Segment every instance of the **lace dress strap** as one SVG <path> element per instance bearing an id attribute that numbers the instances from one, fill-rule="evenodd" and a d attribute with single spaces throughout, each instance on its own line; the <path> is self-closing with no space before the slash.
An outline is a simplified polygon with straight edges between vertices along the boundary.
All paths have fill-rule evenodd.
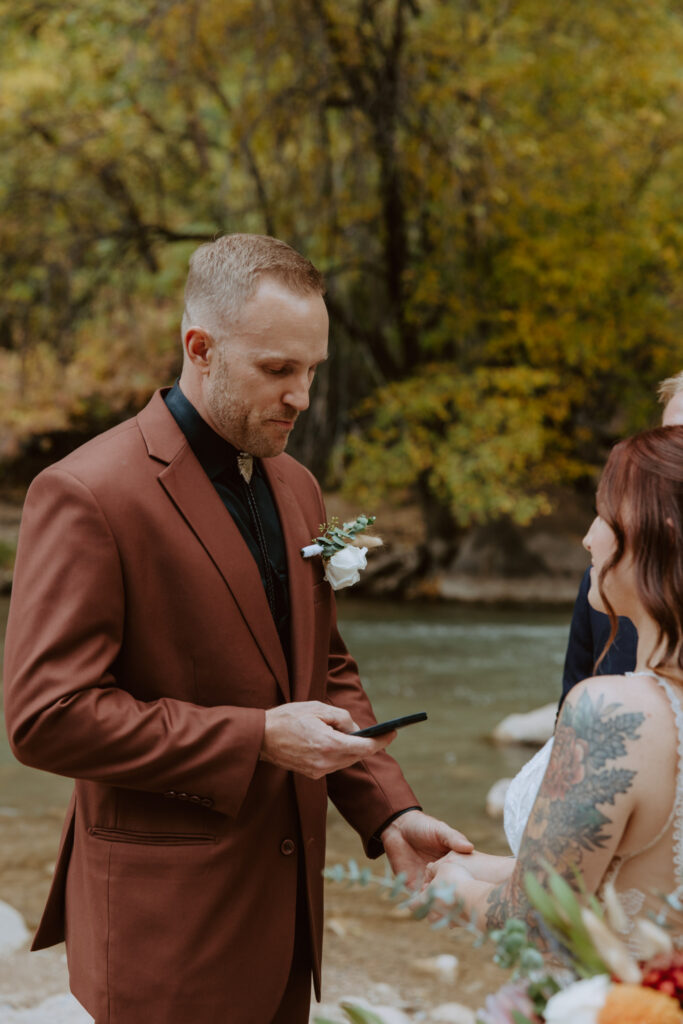
<path id="1" fill-rule="evenodd" d="M 657 834 L 642 847 L 628 854 L 615 857 L 603 881 L 615 881 L 623 864 L 637 856 L 648 851 L 656 845 L 674 822 L 674 862 L 676 870 L 676 876 L 682 880 L 676 891 L 677 896 L 683 895 L 683 709 L 678 693 L 669 681 L 650 670 L 635 672 L 625 672 L 625 676 L 647 675 L 654 679 L 666 694 L 673 712 L 677 733 L 677 746 L 678 760 L 674 801 L 670 812 L 664 824 Z"/>
<path id="2" fill-rule="evenodd" d="M 677 733 L 677 743 L 678 763 L 676 779 L 676 788 L 674 804 L 669 820 L 669 825 L 674 820 L 674 860 L 676 876 L 680 881 L 675 894 L 680 897 L 683 892 L 683 710 L 679 693 L 675 687 L 666 679 L 653 673 L 654 677 L 666 694 L 673 710 Z"/>
<path id="3" fill-rule="evenodd" d="M 673 855 L 676 877 L 681 880 L 673 895 L 680 899 L 683 895 L 683 709 L 680 698 L 675 688 L 669 682 L 652 671 L 626 672 L 625 676 L 647 675 L 653 678 L 664 691 L 673 711 L 677 733 L 677 752 L 678 758 L 675 793 L 673 805 L 665 823 L 655 836 L 640 849 L 627 854 L 614 857 L 603 879 L 597 896 L 602 903 L 605 886 L 610 883 L 615 884 L 621 869 L 625 863 L 649 850 L 659 842 L 673 823 L 674 827 L 674 839 Z M 640 955 L 638 944 L 631 935 L 636 917 L 642 909 L 646 896 L 638 887 L 617 891 L 617 897 L 625 912 L 627 919 L 622 931 L 633 954 Z"/>

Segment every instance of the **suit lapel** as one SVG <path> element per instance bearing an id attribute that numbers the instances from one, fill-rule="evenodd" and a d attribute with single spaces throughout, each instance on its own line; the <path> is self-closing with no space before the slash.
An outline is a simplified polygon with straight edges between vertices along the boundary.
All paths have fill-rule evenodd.
<path id="1" fill-rule="evenodd" d="M 314 598 L 312 565 L 301 557 L 301 547 L 311 542 L 310 529 L 293 492 L 281 473 L 275 459 L 264 459 L 262 463 L 277 507 L 284 534 L 288 567 L 291 622 L 292 652 L 292 700 L 307 700 L 309 695 L 314 643 Z"/>
<path id="2" fill-rule="evenodd" d="M 159 481 L 177 509 L 202 544 L 229 588 L 244 619 L 272 672 L 286 700 L 291 699 L 286 661 L 256 563 L 232 517 L 226 509 L 161 398 L 158 392 L 138 418 L 150 456 L 168 463 L 159 472 Z"/>

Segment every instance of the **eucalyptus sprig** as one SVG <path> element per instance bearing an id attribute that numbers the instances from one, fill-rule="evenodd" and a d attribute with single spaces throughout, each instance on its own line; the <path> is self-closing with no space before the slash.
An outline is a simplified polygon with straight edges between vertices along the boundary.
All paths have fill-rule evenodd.
<path id="1" fill-rule="evenodd" d="M 356 861 L 351 859 L 346 866 L 338 864 L 324 870 L 323 875 L 329 880 L 339 883 L 346 883 L 350 887 L 356 885 L 363 887 L 373 886 L 386 891 L 389 899 L 395 902 L 400 900 L 399 907 L 409 909 L 416 920 L 427 918 L 438 903 L 439 919 L 430 926 L 435 930 L 441 929 L 453 924 L 465 928 L 476 936 L 478 943 L 483 942 L 486 936 L 470 919 L 463 914 L 463 904 L 457 897 L 456 888 L 451 885 L 430 885 L 417 901 L 418 891 L 407 886 L 405 873 L 394 876 L 388 866 L 384 875 L 374 875 L 369 867 L 360 869 Z"/>
<path id="2" fill-rule="evenodd" d="M 338 517 L 332 517 L 327 523 L 319 524 L 320 535 L 312 539 L 312 543 L 320 546 L 323 559 L 327 560 L 351 543 L 358 534 L 362 533 L 370 526 L 374 524 L 376 517 L 360 514 L 355 520 L 341 524 Z"/>

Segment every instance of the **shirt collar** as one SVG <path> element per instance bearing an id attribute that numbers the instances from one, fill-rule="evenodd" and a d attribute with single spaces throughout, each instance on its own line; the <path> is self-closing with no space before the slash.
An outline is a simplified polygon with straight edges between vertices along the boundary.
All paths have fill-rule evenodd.
<path id="1" fill-rule="evenodd" d="M 202 417 L 180 389 L 178 380 L 164 397 L 167 406 L 186 438 L 192 450 L 209 478 L 213 480 L 226 470 L 237 477 L 237 461 L 238 449 L 216 433 Z M 258 465 L 258 460 L 254 460 L 255 470 Z"/>

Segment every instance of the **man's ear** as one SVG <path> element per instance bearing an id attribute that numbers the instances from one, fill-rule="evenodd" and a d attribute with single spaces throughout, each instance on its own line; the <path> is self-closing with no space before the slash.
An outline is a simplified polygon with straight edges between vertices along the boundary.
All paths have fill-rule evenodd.
<path id="1" fill-rule="evenodd" d="M 192 326 L 186 331 L 183 342 L 186 357 L 200 373 L 204 374 L 208 373 L 215 345 L 215 340 L 212 335 L 203 328 Z"/>

